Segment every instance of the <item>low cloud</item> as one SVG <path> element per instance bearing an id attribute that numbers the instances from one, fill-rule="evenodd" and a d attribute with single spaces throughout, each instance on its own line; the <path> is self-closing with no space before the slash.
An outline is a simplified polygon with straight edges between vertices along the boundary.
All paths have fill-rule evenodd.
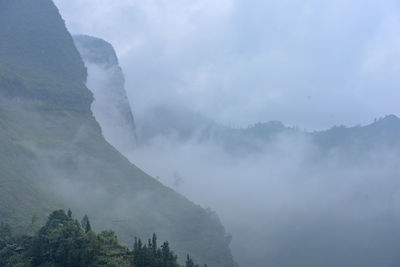
<path id="1" fill-rule="evenodd" d="M 235 257 L 242 266 L 332 266 L 362 266 L 366 264 L 393 266 L 400 243 L 394 237 L 400 237 L 400 232 L 395 229 L 400 219 L 400 183 L 398 179 L 399 168 L 398 164 L 399 156 L 397 152 L 383 150 L 374 150 L 356 160 L 349 160 L 340 152 L 333 152 L 322 157 L 320 149 L 308 138 L 301 135 L 280 135 L 265 147 L 265 152 L 246 155 L 234 155 L 222 149 L 220 145 L 210 141 L 203 143 L 193 140 L 183 142 L 173 138 L 161 137 L 156 138 L 150 143 L 137 149 L 127 156 L 147 172 L 201 205 L 216 210 L 227 229 L 233 235 L 232 248 Z"/>
<path id="2" fill-rule="evenodd" d="M 185 108 L 227 125 L 247 125 L 258 121 L 281 120 L 288 124 L 311 129 L 327 128 L 336 125 L 366 124 L 372 118 L 400 112 L 397 101 L 399 82 L 395 75 L 398 71 L 400 53 L 396 47 L 400 6 L 396 1 L 377 2 L 371 1 L 289 1 L 269 2 L 235 0 L 213 1 L 93 1 L 64 1 L 56 0 L 71 32 L 85 33 L 101 37 L 114 44 L 126 76 L 128 94 L 137 118 L 144 118 L 152 107 L 159 105 Z M 232 249 L 237 260 L 244 266 L 398 266 L 400 207 L 399 153 L 388 148 L 374 149 L 351 158 L 341 150 L 324 153 L 308 136 L 282 134 L 265 145 L 263 152 L 240 155 L 228 153 L 216 140 L 180 139 L 175 136 L 161 135 L 126 154 L 130 160 L 147 172 L 197 203 L 217 211 L 228 231 L 233 234 Z"/>
<path id="3" fill-rule="evenodd" d="M 395 1 L 378 2 L 370 1 L 329 1 L 322 3 L 318 1 L 293 1 L 269 2 L 233 0 L 216 1 L 103 1 L 65 1 L 55 0 L 72 33 L 84 33 L 104 38 L 115 46 L 127 77 L 127 89 L 135 113 L 145 112 L 149 106 L 157 104 L 183 105 L 223 123 L 245 125 L 259 121 L 278 120 L 310 129 L 326 128 L 336 124 L 351 125 L 368 122 L 371 118 L 399 112 L 398 105 L 392 100 L 397 98 L 399 84 L 393 75 L 399 71 L 399 53 L 395 47 L 399 16 L 399 4 Z"/>

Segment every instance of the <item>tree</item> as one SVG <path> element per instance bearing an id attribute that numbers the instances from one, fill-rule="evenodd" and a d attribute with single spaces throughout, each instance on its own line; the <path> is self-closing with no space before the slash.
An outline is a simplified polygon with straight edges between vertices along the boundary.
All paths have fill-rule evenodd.
<path id="1" fill-rule="evenodd" d="M 152 246 L 151 246 L 153 251 L 153 255 L 156 256 L 157 254 L 157 238 L 155 233 L 153 233 L 152 240 Z"/>
<path id="2" fill-rule="evenodd" d="M 12 234 L 11 228 L 8 224 L 1 222 L 0 225 L 0 250 L 8 244 L 11 243 L 12 239 L 13 239 Z"/>
<path id="3" fill-rule="evenodd" d="M 85 214 L 81 222 L 82 228 L 84 229 L 85 233 L 89 233 L 87 232 L 91 231 L 91 226 L 88 216 Z"/>
<path id="4" fill-rule="evenodd" d="M 0 266 L 56 266 L 65 267 L 72 266 L 76 267 L 97 266 L 154 267 L 181 267 L 177 262 L 177 257 L 170 249 L 168 242 L 164 242 L 161 248 L 157 247 L 157 237 L 154 233 L 151 239 L 149 238 L 147 244 L 143 244 L 141 239 L 135 238 L 133 251 L 125 246 L 119 244 L 117 237 L 113 231 L 102 231 L 99 235 L 90 230 L 90 223 L 87 215 L 84 216 L 81 223 L 74 219 L 70 211 L 66 214 L 64 210 L 57 210 L 50 214 L 46 223 L 43 227 L 32 236 L 26 235 L 14 235 L 10 226 L 4 223 L 0 223 Z M 198 267 L 188 255 L 186 261 L 186 267 Z"/>
<path id="5" fill-rule="evenodd" d="M 186 267 L 195 267 L 193 260 L 188 256 L 190 255 L 187 255 L 186 263 Z"/>

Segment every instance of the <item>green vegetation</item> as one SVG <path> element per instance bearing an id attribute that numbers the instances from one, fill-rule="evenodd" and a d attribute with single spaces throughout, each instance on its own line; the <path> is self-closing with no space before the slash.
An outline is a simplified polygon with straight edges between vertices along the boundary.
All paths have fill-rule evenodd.
<path id="1" fill-rule="evenodd" d="M 156 231 L 162 240 L 168 240 L 174 245 L 173 249 L 180 259 L 184 260 L 188 252 L 198 262 L 203 262 L 213 266 L 235 266 L 229 247 L 230 240 L 216 214 L 202 208 L 170 189 L 164 186 L 132 164 L 109 144 L 105 141 L 100 128 L 89 109 L 93 96 L 85 86 L 86 70 L 60 15 L 51 0 L 0 0 L 0 82 L 0 220 L 11 225 L 20 233 L 30 230 L 31 218 L 36 213 L 40 219 L 53 210 L 70 207 L 81 217 L 87 213 L 92 219 L 86 229 L 113 229 L 125 244 L 133 244 L 135 236 L 149 237 Z"/>
<path id="2" fill-rule="evenodd" d="M 26 74 L 32 71 L 39 71 L 48 74 L 47 77 L 55 78 L 70 83 L 77 85 L 86 80 L 86 70 L 82 60 L 77 50 L 75 49 L 71 35 L 66 34 L 65 24 L 60 15 L 57 8 L 51 0 L 20 0 L 16 1 L 12 0 L 0 0 L 0 30 L 0 62 L 5 65 L 20 72 L 22 71 Z"/>
<path id="3" fill-rule="evenodd" d="M 67 215 L 64 210 L 57 210 L 50 214 L 46 223 L 43 227 L 33 235 L 15 235 L 8 224 L 0 223 L 0 266 L 71 266 L 77 267 L 96 266 L 123 266 L 146 267 L 181 267 L 177 262 L 177 256 L 170 250 L 168 242 L 164 242 L 160 249 L 157 245 L 157 238 L 155 234 L 149 240 L 147 245 L 143 245 L 141 239 L 136 239 L 133 250 L 119 243 L 117 237 L 113 231 L 103 231 L 98 234 L 87 228 L 90 224 L 88 216 L 86 214 L 81 224 L 77 220 L 73 218 L 70 210 Z M 185 267 L 198 267 L 188 255 Z"/>

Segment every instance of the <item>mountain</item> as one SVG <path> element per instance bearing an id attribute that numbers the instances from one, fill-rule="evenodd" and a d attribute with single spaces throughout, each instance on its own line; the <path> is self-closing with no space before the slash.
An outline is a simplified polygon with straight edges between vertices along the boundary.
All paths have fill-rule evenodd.
<path id="1" fill-rule="evenodd" d="M 244 128 L 236 128 L 220 124 L 187 108 L 168 105 L 160 105 L 156 106 L 152 106 L 138 117 L 137 124 L 138 145 L 144 147 L 150 144 L 159 138 L 165 138 L 180 142 L 194 142 L 199 144 L 204 143 L 211 142 L 221 147 L 228 152 L 236 155 L 240 155 L 262 151 L 264 143 L 271 140 L 278 135 L 282 133 L 293 133 L 295 129 L 284 126 L 281 122 L 275 121 L 260 123 Z"/>
<path id="2" fill-rule="evenodd" d="M 184 194 L 190 195 L 199 202 L 215 207 L 234 237 L 231 247 L 237 261 L 243 266 L 399 266 L 400 236 L 399 226 L 400 166 L 400 118 L 390 115 L 366 125 L 350 127 L 338 126 L 323 131 L 309 132 L 286 126 L 279 122 L 265 122 L 242 128 L 224 126 L 202 119 L 200 115 L 187 112 L 183 115 L 167 107 L 161 107 L 165 126 L 157 132 L 158 123 L 145 127 L 152 130 L 150 139 L 140 144 L 135 158 L 141 165 Z M 152 120 L 137 119 L 138 133 L 143 133 L 140 128 Z M 146 118 L 154 116 L 154 123 L 159 117 L 147 112 Z"/>
<path id="3" fill-rule="evenodd" d="M 125 89 L 125 79 L 121 68 L 119 65 L 117 56 L 114 49 L 111 44 L 101 39 L 83 35 L 73 36 L 75 44 L 83 59 L 88 71 L 88 80 L 86 84 L 88 88 L 93 94 L 95 99 L 91 107 L 94 116 L 101 126 L 103 135 L 105 139 L 121 152 L 134 149 L 136 142 L 136 128 L 134 119 Z"/>
<path id="4" fill-rule="evenodd" d="M 396 150 L 400 148 L 400 141 L 398 137 L 400 132 L 400 119 L 394 115 L 389 115 L 380 119 L 376 119 L 373 123 L 363 126 L 356 126 L 352 127 L 338 126 L 332 128 L 325 131 L 316 132 L 312 134 L 315 143 L 320 147 L 329 151 L 336 149 L 358 152 L 376 149 L 385 149 Z"/>
<path id="5" fill-rule="evenodd" d="M 160 240 L 169 240 L 182 260 L 189 252 L 195 261 L 215 266 L 235 266 L 229 248 L 230 240 L 216 214 L 200 207 L 157 181 L 132 164 L 104 139 L 99 125 L 90 110 L 94 95 L 85 86 L 87 70 L 55 5 L 49 0 L 0 0 L 0 187 L 0 221 L 8 222 L 20 229 L 27 229 L 34 213 L 40 217 L 56 208 L 72 208 L 78 215 L 89 214 L 95 229 L 114 229 L 122 241 L 132 246 L 135 235 L 146 239 L 154 232 L 158 233 Z"/>
<path id="6" fill-rule="evenodd" d="M 364 126 L 355 126 L 351 127 L 341 126 L 335 126 L 326 130 L 312 132 L 301 130 L 297 127 L 289 127 L 278 121 L 261 122 L 245 127 L 232 127 L 219 124 L 197 113 L 181 107 L 160 106 L 149 108 L 138 120 L 137 129 L 139 146 L 145 146 L 158 138 L 168 138 L 180 142 L 211 143 L 221 147 L 227 152 L 238 156 L 265 152 L 279 137 L 286 136 L 306 138 L 312 144 L 322 153 L 317 155 L 322 156 L 327 153 L 339 153 L 351 155 L 355 157 L 363 155 L 368 151 L 383 150 L 399 151 L 400 147 L 400 119 L 394 115 L 388 115 Z"/>
<path id="7" fill-rule="evenodd" d="M 146 144 L 152 141 L 152 139 L 162 136 L 167 137 L 173 137 L 181 141 L 186 141 L 194 138 L 202 139 L 206 136 L 208 136 L 208 131 L 218 125 L 212 121 L 197 113 L 183 107 L 167 105 L 159 105 L 150 107 L 147 111 L 143 112 L 137 121 L 137 126 L 138 144 Z"/>

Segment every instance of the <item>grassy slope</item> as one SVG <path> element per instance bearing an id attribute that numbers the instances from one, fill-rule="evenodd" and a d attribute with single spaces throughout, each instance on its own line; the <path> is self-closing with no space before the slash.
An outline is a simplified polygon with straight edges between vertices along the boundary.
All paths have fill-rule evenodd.
<path id="1" fill-rule="evenodd" d="M 26 228 L 33 213 L 43 214 L 55 208 L 72 208 L 82 214 L 88 212 L 96 228 L 113 228 L 124 242 L 131 243 L 135 234 L 145 238 L 154 232 L 158 232 L 161 240 L 165 238 L 175 245 L 174 249 L 182 259 L 186 252 L 191 253 L 195 261 L 207 263 L 211 266 L 234 266 L 223 227 L 215 215 L 197 206 L 173 191 L 165 187 L 133 165 L 103 139 L 100 128 L 90 112 L 91 95 L 84 85 L 86 70 L 54 5 L 48 0 L 0 0 L 0 43 L 0 89 L 1 95 L 0 118 L 0 218 Z"/>

